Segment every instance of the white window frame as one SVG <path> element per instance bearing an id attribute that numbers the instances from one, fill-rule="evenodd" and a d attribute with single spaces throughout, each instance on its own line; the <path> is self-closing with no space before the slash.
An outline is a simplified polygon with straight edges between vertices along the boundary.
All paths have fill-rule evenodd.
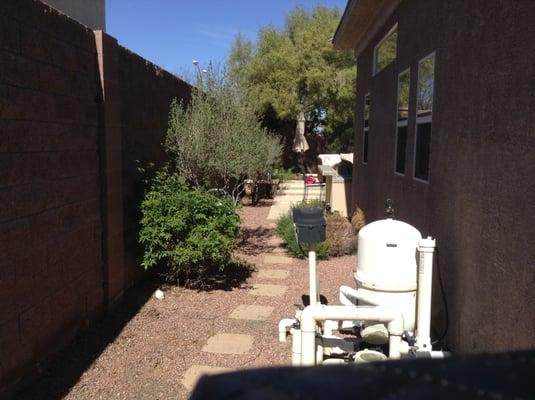
<path id="1" fill-rule="evenodd" d="M 396 171 L 397 161 L 397 156 L 398 136 L 399 132 L 398 129 L 399 127 L 408 126 L 408 121 L 410 114 L 410 106 L 409 106 L 407 119 L 403 121 L 398 120 L 399 95 L 400 83 L 400 77 L 406 73 L 409 73 L 409 99 L 410 101 L 410 67 L 402 71 L 398 75 L 397 85 L 396 104 L 395 114 L 396 122 L 395 141 L 394 164 L 394 173 L 395 175 L 404 177 L 407 174 L 401 173 Z M 407 127 L 407 140 L 409 133 Z M 405 164 L 405 166 L 405 172 L 407 169 Z"/>
<path id="2" fill-rule="evenodd" d="M 374 47 L 373 52 L 373 76 L 377 75 L 382 69 L 381 70 L 377 70 L 377 60 L 378 48 L 387 40 L 390 35 L 397 31 L 398 27 L 398 23 L 395 23 L 394 25 Z M 397 59 L 397 41 L 396 44 L 396 58 L 393 60 Z M 393 61 L 392 62 L 384 66 L 383 69 L 387 66 L 391 64 Z"/>
<path id="3" fill-rule="evenodd" d="M 431 135 L 432 133 L 432 116 L 434 111 L 435 91 L 435 81 L 436 59 L 436 51 L 434 51 L 419 60 L 418 65 L 417 75 L 416 102 L 416 120 L 414 134 L 413 162 L 413 178 L 414 180 L 422 183 L 429 184 L 430 180 L 430 172 L 428 175 L 428 179 L 426 180 L 419 178 L 415 176 L 416 172 L 416 151 L 417 143 L 418 127 L 420 124 L 431 123 Z M 420 65 L 425 61 L 432 57 L 434 58 L 433 69 L 433 105 L 430 115 L 418 116 L 418 76 L 420 69 Z M 431 153 L 431 142 L 429 152 Z M 429 159 L 429 164 L 431 161 Z"/>

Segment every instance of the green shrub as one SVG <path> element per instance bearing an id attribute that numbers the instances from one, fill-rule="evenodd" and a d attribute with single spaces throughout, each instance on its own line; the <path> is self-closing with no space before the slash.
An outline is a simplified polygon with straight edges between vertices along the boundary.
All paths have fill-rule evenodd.
<path id="1" fill-rule="evenodd" d="M 142 217 L 141 222 L 140 241 L 144 248 L 143 265 L 145 269 L 157 266 L 161 266 L 167 274 L 178 278 L 181 274 L 202 273 L 203 270 L 214 266 L 222 269 L 229 263 L 239 228 L 239 219 L 231 200 L 217 197 L 203 189 L 190 189 L 182 178 L 165 170 L 157 173 L 154 178 L 141 206 Z"/>
<path id="2" fill-rule="evenodd" d="M 287 252 L 290 256 L 303 259 L 308 255 L 308 245 L 303 243 L 298 244 L 295 234 L 295 230 L 292 219 L 292 211 L 290 211 L 278 219 L 276 231 L 278 235 L 285 244 Z M 329 259 L 329 254 L 328 245 L 324 242 L 316 245 L 316 255 L 318 259 Z M 323 207 L 322 203 L 318 201 L 313 201 L 309 202 L 303 202 L 292 205 L 290 209 L 304 207 Z"/>
<path id="3" fill-rule="evenodd" d="M 293 179 L 295 177 L 295 173 L 290 169 L 285 169 L 282 167 L 274 167 L 271 172 L 271 178 L 274 179 L 278 179 L 281 181 L 285 181 Z"/>
<path id="4" fill-rule="evenodd" d="M 199 78 L 192 92 L 191 100 L 187 103 L 174 100 L 171 105 L 165 146 L 178 172 L 192 185 L 196 187 L 205 186 L 222 189 L 232 195 L 236 205 L 244 189 L 243 179 L 263 179 L 271 169 L 279 160 L 282 153 L 282 146 L 279 138 L 262 126 L 259 112 L 252 103 L 246 101 L 236 84 L 225 73 L 209 68 L 206 74 Z"/>

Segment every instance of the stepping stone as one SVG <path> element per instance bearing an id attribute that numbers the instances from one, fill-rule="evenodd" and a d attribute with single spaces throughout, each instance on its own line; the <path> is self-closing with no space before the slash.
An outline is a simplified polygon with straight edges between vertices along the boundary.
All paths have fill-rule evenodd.
<path id="1" fill-rule="evenodd" d="M 263 262 L 267 264 L 291 264 L 293 263 L 293 259 L 285 256 L 273 255 L 265 255 L 264 258 Z"/>
<path id="2" fill-rule="evenodd" d="M 192 365 L 185 373 L 182 380 L 182 384 L 186 389 L 190 390 L 194 387 L 201 376 L 206 375 L 211 375 L 231 371 L 229 368 L 217 367 L 202 365 Z"/>
<path id="3" fill-rule="evenodd" d="M 220 333 L 208 339 L 207 344 L 202 349 L 203 352 L 217 353 L 222 354 L 233 354 L 238 355 L 247 353 L 251 349 L 253 341 L 252 335 Z"/>
<path id="4" fill-rule="evenodd" d="M 240 305 L 230 314 L 230 318 L 236 319 L 255 320 L 259 321 L 262 320 L 266 320 L 271 314 L 275 307 L 266 306 L 250 305 Z"/>
<path id="5" fill-rule="evenodd" d="M 280 255 L 286 254 L 286 250 L 285 249 L 281 247 L 278 247 L 272 250 L 273 255 L 274 254 L 282 254 Z"/>
<path id="6" fill-rule="evenodd" d="M 271 269 L 273 270 L 259 270 L 258 274 L 258 278 L 263 279 L 284 279 L 288 277 L 289 275 L 289 271 L 285 270 L 275 269 Z"/>
<path id="7" fill-rule="evenodd" d="M 267 242 L 270 245 L 275 246 L 279 246 L 283 245 L 283 241 L 277 236 L 273 236 L 269 238 Z"/>
<path id="8" fill-rule="evenodd" d="M 280 297 L 286 292 L 287 288 L 288 287 L 280 285 L 262 284 L 254 284 L 250 292 L 250 294 L 257 296 Z"/>

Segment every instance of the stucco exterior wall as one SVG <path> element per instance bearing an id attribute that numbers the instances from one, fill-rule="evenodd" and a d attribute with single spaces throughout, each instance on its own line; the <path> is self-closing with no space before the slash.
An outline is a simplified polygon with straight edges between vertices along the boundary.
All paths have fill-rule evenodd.
<path id="1" fill-rule="evenodd" d="M 517 0 L 465 1 L 461 0 L 405 0 L 358 58 L 357 102 L 356 106 L 354 183 L 352 189 L 353 209 L 358 205 L 366 212 L 368 221 L 384 217 L 384 201 L 388 196 L 395 201 L 396 217 L 415 225 L 423 234 L 436 237 L 439 248 L 438 256 L 449 312 L 447 343 L 454 351 L 465 352 L 508 350 L 535 347 L 535 248 L 535 222 L 533 208 L 535 201 L 535 52 L 535 2 Z M 414 180 L 415 98 L 418 60 L 436 51 L 434 100 L 429 183 Z M 405 176 L 394 175 L 397 87 L 397 75 L 411 67 L 410 110 Z M 373 48 L 397 21 L 398 25 L 398 59 L 372 78 Z M 371 92 L 371 108 L 368 165 L 362 163 L 364 95 Z M 438 334 L 444 330 L 446 315 L 437 279 L 435 279 L 433 324 Z"/>

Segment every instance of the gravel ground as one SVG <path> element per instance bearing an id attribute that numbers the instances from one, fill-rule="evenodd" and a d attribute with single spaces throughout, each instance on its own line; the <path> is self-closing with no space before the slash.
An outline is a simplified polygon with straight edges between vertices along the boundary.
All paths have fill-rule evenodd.
<path id="1" fill-rule="evenodd" d="M 45 368 L 40 378 L 27 385 L 16 398 L 114 399 L 186 399 L 190 393 L 182 384 L 182 376 L 191 365 L 204 365 L 234 369 L 266 366 L 289 365 L 291 357 L 290 342 L 280 344 L 278 340 L 277 324 L 280 319 L 294 316 L 295 304 L 303 304 L 302 296 L 307 294 L 307 261 L 293 259 L 290 264 L 264 264 L 264 256 L 271 254 L 284 255 L 275 234 L 274 225 L 266 220 L 271 202 L 267 200 L 255 207 L 245 207 L 240 211 L 242 219 L 242 231 L 236 255 L 250 263 L 253 267 L 248 278 L 232 285 L 221 284 L 209 290 L 195 290 L 171 286 L 164 287 L 165 298 L 159 301 L 151 295 L 157 286 L 147 283 L 130 290 L 123 304 L 90 329 L 53 363 Z M 346 256 L 319 262 L 318 267 L 322 295 L 332 304 L 337 304 L 338 287 L 343 284 L 352 285 L 352 273 L 355 263 L 355 257 Z M 200 351 L 209 338 L 218 333 L 236 333 L 253 335 L 253 348 L 246 354 L 238 355 L 208 353 Z M 238 320 L 229 318 L 230 313 L 240 304 L 273 306 L 274 310 L 267 321 Z M 284 285 L 289 288 L 282 297 L 253 296 L 250 292 L 251 285 L 257 283 Z M 282 269 L 291 272 L 285 280 L 259 279 L 257 275 L 260 269 Z"/>

